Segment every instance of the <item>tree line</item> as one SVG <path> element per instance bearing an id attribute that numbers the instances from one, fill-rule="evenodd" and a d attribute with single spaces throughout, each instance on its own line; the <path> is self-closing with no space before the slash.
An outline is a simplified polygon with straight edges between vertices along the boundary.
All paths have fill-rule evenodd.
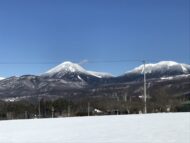
<path id="1" fill-rule="evenodd" d="M 35 101 L 25 100 L 10 102 L 0 101 L 0 120 L 13 119 L 20 119 L 43 118 L 59 117 L 78 116 L 108 115 L 121 114 L 138 114 L 144 112 L 144 104 L 143 99 L 137 96 L 113 96 L 109 97 L 99 96 L 87 96 L 83 97 L 79 97 L 70 99 L 71 98 L 65 98 L 61 97 L 53 100 L 46 99 L 45 97 L 39 99 Z M 150 97 L 147 100 L 147 109 L 148 113 L 163 112 L 175 112 L 190 111 L 190 105 L 189 100 L 190 102 L 189 96 L 185 97 L 172 97 L 167 95 L 163 92 L 160 92 Z"/>

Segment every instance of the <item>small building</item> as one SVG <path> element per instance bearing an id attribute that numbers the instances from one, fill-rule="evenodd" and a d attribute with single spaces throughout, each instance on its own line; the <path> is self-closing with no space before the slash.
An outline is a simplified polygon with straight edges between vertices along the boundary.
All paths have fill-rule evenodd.
<path id="1" fill-rule="evenodd" d="M 104 112 L 100 110 L 95 108 L 92 112 L 94 115 L 100 115 L 104 114 Z"/>

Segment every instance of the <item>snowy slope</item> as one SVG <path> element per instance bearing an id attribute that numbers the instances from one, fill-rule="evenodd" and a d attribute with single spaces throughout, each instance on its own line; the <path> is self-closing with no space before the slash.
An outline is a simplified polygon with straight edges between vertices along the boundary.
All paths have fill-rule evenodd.
<path id="1" fill-rule="evenodd" d="M 84 73 L 82 72 L 86 73 L 86 70 L 77 64 L 67 61 L 63 63 L 58 65 L 58 66 L 55 67 L 46 72 L 46 73 L 51 74 L 53 74 L 59 72 L 65 73 L 68 72 L 80 72 Z"/>
<path id="2" fill-rule="evenodd" d="M 3 143 L 128 143 L 126 142 L 133 143 L 190 143 L 190 113 L 160 113 L 162 114 L 133 115 L 111 116 L 85 117 L 62 118 L 56 119 L 43 119 L 21 120 L 4 121 L 0 121 L 0 142 Z"/>
<path id="3" fill-rule="evenodd" d="M 2 80 L 6 78 L 0 77 L 0 80 Z"/>
<path id="4" fill-rule="evenodd" d="M 146 68 L 146 73 L 160 72 L 169 71 L 175 71 L 180 72 L 185 74 L 190 73 L 190 65 L 179 63 L 172 61 L 163 61 L 153 64 L 146 64 L 145 70 Z M 143 73 L 144 71 L 144 65 L 139 65 L 141 66 L 137 67 L 134 69 L 126 73 Z"/>
<path id="5" fill-rule="evenodd" d="M 46 77 L 47 75 L 51 76 L 56 74 L 60 76 L 60 77 L 68 73 L 76 73 L 89 75 L 94 76 L 99 78 L 108 77 L 112 77 L 112 75 L 108 73 L 96 72 L 92 71 L 88 71 L 86 70 L 78 64 L 70 62 L 71 61 L 67 61 L 49 70 L 45 73 Z M 80 76 L 79 79 L 81 78 Z"/>
<path id="6" fill-rule="evenodd" d="M 88 71 L 88 73 L 92 75 L 100 78 L 113 77 L 113 75 L 109 73 L 102 72 Z"/>

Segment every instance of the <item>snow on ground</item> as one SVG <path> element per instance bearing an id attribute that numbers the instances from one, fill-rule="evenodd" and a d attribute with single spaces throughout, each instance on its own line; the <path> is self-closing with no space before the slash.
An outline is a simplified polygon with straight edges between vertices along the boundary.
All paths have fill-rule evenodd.
<path id="1" fill-rule="evenodd" d="M 22 120 L 0 121 L 0 143 L 190 143 L 190 113 L 158 113 L 160 114 L 134 115 L 108 116 L 86 117 L 56 118 L 58 119 L 40 119 Z"/>

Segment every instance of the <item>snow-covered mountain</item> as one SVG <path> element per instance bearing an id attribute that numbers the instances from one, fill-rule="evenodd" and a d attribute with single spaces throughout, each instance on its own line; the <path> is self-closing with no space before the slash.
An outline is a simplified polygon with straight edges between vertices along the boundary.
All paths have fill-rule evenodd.
<path id="1" fill-rule="evenodd" d="M 5 97 L 16 97 L 31 96 L 31 97 L 40 95 L 43 96 L 47 96 L 51 97 L 56 96 L 64 96 L 69 94 L 82 95 L 86 94 L 89 95 L 97 93 L 91 93 L 91 89 L 105 88 L 106 90 L 109 85 L 110 89 L 118 88 L 119 90 L 121 85 L 132 84 L 131 86 L 137 85 L 143 81 L 143 73 L 142 75 L 144 69 L 143 65 L 140 66 L 128 72 L 123 75 L 117 77 L 113 77 L 111 74 L 91 71 L 86 70 L 78 64 L 70 62 L 65 62 L 51 69 L 45 73 L 39 76 L 33 75 L 25 75 L 18 77 L 10 77 L 0 81 L 0 98 Z M 190 65 L 178 63 L 170 61 L 163 61 L 158 63 L 152 64 L 146 64 L 147 81 L 153 83 L 158 82 L 165 82 L 170 81 L 175 87 L 176 83 L 172 81 L 186 82 L 190 77 Z M 183 88 L 189 85 L 183 85 L 182 88 Z M 103 94 L 104 92 L 97 94 L 99 95 Z M 187 91 L 190 89 L 188 87 Z M 139 89 L 141 88 L 139 85 Z M 110 92 L 110 90 L 106 91 Z"/>
<path id="2" fill-rule="evenodd" d="M 179 75 L 190 74 L 190 65 L 181 63 L 179 63 L 172 61 L 162 61 L 157 63 L 151 64 L 146 64 L 145 67 L 145 71 L 146 73 L 148 78 L 153 78 L 168 77 L 175 76 Z M 137 67 L 130 71 L 126 72 L 126 74 L 124 75 L 130 76 L 134 75 L 138 76 L 143 74 L 144 70 L 144 65 L 139 65 L 141 66 Z"/>
<path id="3" fill-rule="evenodd" d="M 68 80 L 70 79 L 71 80 L 78 80 L 82 81 L 86 79 L 82 79 L 84 78 L 84 75 L 88 76 L 88 78 L 92 77 L 97 78 L 101 78 L 114 77 L 111 75 L 112 74 L 99 72 L 89 71 L 86 70 L 78 64 L 70 62 L 71 61 L 66 61 L 68 62 L 65 62 L 49 70 L 44 74 L 41 76 L 56 78 L 60 78 Z"/>
<path id="4" fill-rule="evenodd" d="M 154 63 L 149 63 L 145 64 L 145 70 L 147 79 L 167 79 L 167 77 L 174 77 L 178 76 L 179 77 L 183 77 L 178 75 L 189 75 L 190 73 L 190 65 L 181 63 L 179 63 L 172 61 L 160 61 L 162 62 Z M 124 74 L 118 77 L 116 81 L 119 82 L 125 82 L 137 81 L 143 80 L 144 65 L 140 65 L 132 70 L 128 71 Z"/>
<path id="5" fill-rule="evenodd" d="M 190 72 L 190 65 L 179 63 L 172 61 L 162 61 L 157 63 L 151 64 L 146 64 L 145 67 L 145 71 L 148 75 L 149 74 L 157 72 L 165 73 L 166 72 L 170 72 L 174 71 L 179 73 L 182 74 L 189 74 Z M 126 73 L 143 73 L 144 71 L 144 65 L 140 65 L 140 66 L 135 68 L 131 71 L 130 71 Z"/>
<path id="6" fill-rule="evenodd" d="M 64 73 L 72 72 L 87 73 L 86 70 L 79 65 L 75 63 L 69 62 L 71 61 L 67 61 L 63 63 L 58 65 L 58 66 L 55 67 L 47 71 L 46 73 L 50 75 L 52 74 L 59 73 L 66 74 Z"/>

